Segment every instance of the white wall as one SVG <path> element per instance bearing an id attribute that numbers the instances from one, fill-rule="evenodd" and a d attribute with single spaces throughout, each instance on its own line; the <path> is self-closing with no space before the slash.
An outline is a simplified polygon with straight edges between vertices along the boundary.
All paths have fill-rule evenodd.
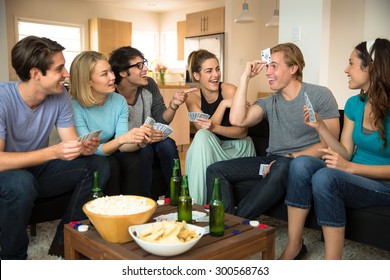
<path id="1" fill-rule="evenodd" d="M 332 5 L 331 10 L 332 16 L 331 21 L 330 54 L 328 73 L 329 73 L 329 79 L 328 86 L 332 91 L 336 97 L 340 108 L 344 108 L 346 100 L 351 96 L 358 93 L 358 90 L 352 90 L 348 89 L 348 81 L 344 70 L 348 64 L 349 57 L 354 47 L 362 41 L 370 40 L 378 37 L 390 39 L 390 19 L 389 15 L 390 9 L 390 0 L 341 0 L 343 1 L 332 0 Z"/>
<path id="2" fill-rule="evenodd" d="M 329 76 L 329 81 L 328 86 L 332 91 L 336 97 L 340 108 L 344 108 L 346 100 L 357 92 L 348 89 L 348 81 L 344 70 L 347 66 L 349 57 L 354 47 L 360 42 L 364 40 L 364 33 L 365 17 L 364 13 L 366 0 L 344 0 L 342 1 L 332 1 L 332 18 L 330 44 L 331 53 L 328 70 Z M 346 16 L 346 11 L 351 16 Z"/>
<path id="3" fill-rule="evenodd" d="M 301 49 L 304 55 L 306 64 L 304 72 L 304 81 L 320 84 L 330 88 L 338 101 L 339 108 L 344 108 L 347 99 L 358 91 L 348 90 L 347 78 L 344 72 L 351 52 L 359 42 L 379 37 L 390 38 L 390 19 L 389 15 L 390 7 L 390 0 L 385 0 L 280 0 L 280 15 L 279 42 L 292 41 L 292 28 L 300 25 L 302 34 L 301 41 L 295 42 Z"/>
<path id="4" fill-rule="evenodd" d="M 329 24 L 329 21 L 325 19 L 331 16 L 326 5 L 326 10 L 323 6 L 323 2 L 330 2 L 330 0 L 296 0 L 292 1 L 286 0 L 281 0 L 280 6 L 281 8 L 280 15 L 279 38 L 279 43 L 292 42 L 296 44 L 301 50 L 304 56 L 306 65 L 304 69 L 304 81 L 312 83 L 318 84 L 320 80 L 320 75 L 321 63 L 327 63 L 321 60 L 322 53 L 328 53 L 327 43 L 329 40 L 329 28 L 323 24 Z M 292 37 L 294 27 L 301 30 L 301 39 L 298 41 L 294 41 Z"/>
<path id="5" fill-rule="evenodd" d="M 265 24 L 273 16 L 273 12 L 275 8 L 275 1 L 265 0 L 247 0 L 249 7 L 249 13 L 256 18 L 256 22 L 252 23 L 244 23 L 238 24 L 233 21 L 240 15 L 244 1 L 234 0 L 225 0 L 225 70 L 225 81 L 238 85 L 241 74 L 245 67 L 246 62 L 256 59 L 260 59 L 262 50 L 266 48 L 275 46 L 278 42 L 278 28 L 266 28 Z M 265 76 L 265 71 L 250 81 L 248 89 L 248 101 L 252 102 L 256 100 L 259 92 L 269 92 L 270 90 L 268 83 Z"/>

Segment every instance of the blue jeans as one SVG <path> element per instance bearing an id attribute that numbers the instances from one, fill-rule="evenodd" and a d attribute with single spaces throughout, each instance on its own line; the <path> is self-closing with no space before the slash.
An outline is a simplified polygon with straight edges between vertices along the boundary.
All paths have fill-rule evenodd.
<path id="1" fill-rule="evenodd" d="M 104 187 L 110 175 L 109 165 L 105 157 L 95 155 L 87 157 L 81 157 L 70 161 L 54 160 L 38 166 L 26 169 L 5 171 L 0 172 L 0 226 L 1 230 L 0 243 L 1 250 L 0 255 L 1 259 L 26 259 L 29 240 L 26 229 L 29 221 L 34 202 L 36 198 L 45 198 L 60 195 L 70 191 L 74 192 L 55 234 L 54 241 L 63 245 L 63 230 L 64 224 L 74 221 L 86 219 L 86 217 L 82 210 L 82 206 L 88 201 L 93 182 L 93 171 L 99 171 L 101 185 Z"/>
<path id="2" fill-rule="evenodd" d="M 151 192 L 153 175 L 153 165 L 156 157 L 161 167 L 164 178 L 165 189 L 168 190 L 170 180 L 172 173 L 174 159 L 179 159 L 177 147 L 175 141 L 169 137 L 164 140 L 159 142 L 155 142 L 139 150 L 141 156 L 143 169 L 144 183 L 144 190 L 141 195 L 149 197 L 151 196 Z"/>
<path id="3" fill-rule="evenodd" d="M 220 178 L 221 190 L 226 212 L 250 219 L 257 218 L 272 206 L 284 197 L 286 192 L 286 183 L 288 171 L 291 159 L 274 155 L 263 157 L 247 157 L 218 162 L 213 164 L 208 167 L 206 176 L 208 200 L 210 199 L 213 185 L 214 178 Z M 256 183 L 251 190 L 242 201 L 240 201 L 236 210 L 233 187 L 237 183 L 247 180 L 256 180 Z M 259 173 L 260 164 L 268 164 L 276 160 L 271 167 L 270 172 L 264 179 Z"/>
<path id="4" fill-rule="evenodd" d="M 291 164 L 289 174 L 289 178 L 285 203 L 289 206 L 306 209 L 310 208 L 313 201 L 318 224 L 322 226 L 342 227 L 346 225 L 346 217 L 345 208 L 363 208 L 379 206 L 390 206 L 390 183 L 379 180 L 376 180 L 352 174 L 338 169 L 328 168 L 323 160 L 307 156 L 298 156 Z"/>

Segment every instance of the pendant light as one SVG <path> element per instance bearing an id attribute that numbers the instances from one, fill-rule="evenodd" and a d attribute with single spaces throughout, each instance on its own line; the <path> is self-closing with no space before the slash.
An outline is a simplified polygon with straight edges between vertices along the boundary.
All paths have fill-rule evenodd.
<path id="1" fill-rule="evenodd" d="M 256 19 L 252 16 L 249 13 L 249 5 L 245 2 L 244 1 L 243 6 L 241 14 L 235 20 L 236 23 L 251 23 L 256 21 Z"/>
<path id="2" fill-rule="evenodd" d="M 279 9 L 277 7 L 277 1 L 279 0 L 275 0 L 276 4 L 276 10 L 275 8 L 274 13 L 271 19 L 267 22 L 265 26 L 268 27 L 278 27 L 279 25 Z"/>

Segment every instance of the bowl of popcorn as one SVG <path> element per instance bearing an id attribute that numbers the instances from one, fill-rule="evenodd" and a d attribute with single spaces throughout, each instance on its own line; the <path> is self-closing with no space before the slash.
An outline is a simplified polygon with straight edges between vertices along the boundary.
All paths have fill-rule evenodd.
<path id="1" fill-rule="evenodd" d="M 143 224 L 149 220 L 157 208 L 157 203 L 152 199 L 146 197 L 129 195 L 119 195 L 117 196 L 107 196 L 95 199 L 86 203 L 83 207 L 84 212 L 104 240 L 116 243 L 123 243 L 131 241 L 132 239 L 128 231 L 129 226 L 134 225 Z"/>
<path id="2" fill-rule="evenodd" d="M 163 221 L 161 222 L 149 223 L 147 224 L 130 226 L 128 230 L 133 239 L 141 248 L 150 253 L 159 256 L 173 256 L 181 254 L 189 250 L 197 244 L 197 243 L 205 233 L 205 229 L 196 225 L 188 224 L 184 221 L 183 222 L 167 221 Z"/>

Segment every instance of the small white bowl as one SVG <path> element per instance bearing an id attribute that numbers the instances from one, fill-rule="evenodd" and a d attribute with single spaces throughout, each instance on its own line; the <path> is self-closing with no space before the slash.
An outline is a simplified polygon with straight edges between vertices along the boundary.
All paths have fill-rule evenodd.
<path id="1" fill-rule="evenodd" d="M 190 241 L 181 243 L 169 244 L 164 243 L 162 244 L 155 242 L 151 242 L 143 240 L 138 237 L 140 233 L 146 228 L 153 224 L 160 223 L 159 221 L 155 223 L 151 223 L 139 225 L 134 225 L 129 227 L 129 232 L 134 241 L 143 249 L 148 252 L 155 255 L 160 256 L 173 256 L 181 254 L 191 249 L 201 238 L 205 232 L 205 228 L 197 226 L 191 224 L 187 224 L 188 229 L 194 229 L 199 236 L 199 237 Z"/>

